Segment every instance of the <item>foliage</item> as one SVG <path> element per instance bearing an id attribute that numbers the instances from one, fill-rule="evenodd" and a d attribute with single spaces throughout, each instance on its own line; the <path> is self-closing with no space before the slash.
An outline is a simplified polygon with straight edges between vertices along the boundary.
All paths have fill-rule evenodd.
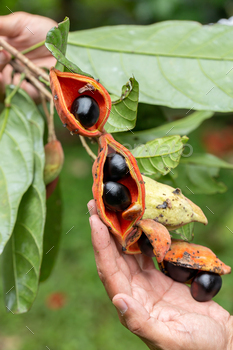
<path id="1" fill-rule="evenodd" d="M 46 46 L 58 61 L 57 67 L 81 74 L 98 78 L 112 95 L 113 107 L 106 127 L 106 131 L 116 133 L 116 138 L 123 143 L 127 143 L 138 162 L 141 171 L 165 182 L 172 181 L 175 186 L 184 188 L 184 192 L 195 194 L 214 194 L 226 191 L 226 186 L 221 182 L 215 181 L 220 169 L 233 169 L 232 165 L 212 155 L 203 153 L 185 154 L 184 147 L 189 145 L 187 135 L 197 129 L 201 123 L 213 116 L 215 111 L 228 112 L 233 110 L 232 98 L 233 94 L 231 68 L 233 58 L 230 52 L 233 28 L 220 25 L 202 26 L 195 22 L 170 21 L 146 26 L 130 26 L 106 27 L 71 33 L 67 39 L 70 21 L 66 18 L 57 28 L 52 28 L 46 38 Z M 61 230 L 60 214 L 61 206 L 59 192 L 55 192 L 47 202 L 48 215 L 46 220 L 45 186 L 43 179 L 44 156 L 43 143 L 43 119 L 37 108 L 28 95 L 17 87 L 13 90 L 9 87 L 10 104 L 6 103 L 0 119 L 0 168 L 1 228 L 0 226 L 4 286 L 6 305 L 13 313 L 21 313 L 29 310 L 36 296 L 39 281 L 45 280 L 50 274 L 57 255 Z M 187 109 L 184 118 L 166 123 L 155 128 L 134 132 L 132 130 L 137 122 L 138 101 L 156 105 Z M 176 232 L 189 239 L 193 233 L 193 226 L 187 226 Z M 14 162 L 16 171 L 11 170 Z M 52 248 L 51 256 L 47 255 Z"/>

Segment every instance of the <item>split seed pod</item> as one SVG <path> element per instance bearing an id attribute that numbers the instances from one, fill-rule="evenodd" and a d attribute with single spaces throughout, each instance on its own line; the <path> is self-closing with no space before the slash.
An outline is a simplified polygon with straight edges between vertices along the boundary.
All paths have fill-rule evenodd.
<path id="1" fill-rule="evenodd" d="M 145 192 L 144 183 L 135 159 L 127 149 L 119 143 L 115 141 L 113 137 L 109 134 L 104 134 L 99 139 L 99 150 L 98 157 L 94 162 L 92 171 L 94 180 L 92 189 L 94 198 L 96 202 L 97 211 L 101 219 L 108 227 L 111 233 L 115 235 L 122 247 L 126 247 L 126 241 L 129 234 L 133 231 L 135 223 L 142 217 L 145 209 Z M 105 177 L 104 170 L 107 155 L 111 153 L 117 153 L 123 156 L 129 169 L 127 175 L 116 182 L 127 187 L 130 193 L 131 199 L 131 204 L 127 209 L 121 212 L 116 212 L 107 208 L 103 200 L 104 178 Z"/>
<path id="2" fill-rule="evenodd" d="M 141 252 L 137 243 L 143 231 L 148 237 L 152 243 L 157 257 L 162 260 L 170 246 L 171 241 L 169 233 L 164 226 L 162 230 L 161 240 L 158 236 L 161 228 L 158 228 L 159 224 L 154 222 L 153 220 L 140 220 L 144 214 L 145 206 L 145 189 L 143 180 L 136 161 L 131 152 L 119 143 L 115 141 L 113 137 L 109 134 L 104 134 L 99 139 L 99 151 L 98 158 L 95 160 L 92 171 L 94 180 L 92 189 L 94 198 L 96 202 L 97 210 L 98 214 L 103 222 L 107 225 L 111 233 L 115 235 L 122 247 L 124 252 L 130 254 L 140 254 Z M 120 184 L 126 187 L 129 191 L 131 199 L 131 204 L 124 210 L 122 212 L 109 209 L 103 199 L 104 191 L 104 183 L 106 179 L 105 167 L 107 156 L 113 153 L 119 154 L 124 157 L 128 170 L 125 176 L 114 183 Z M 112 191 L 110 187 L 108 191 Z"/>
<path id="3" fill-rule="evenodd" d="M 161 270 L 166 273 L 166 270 L 164 265 L 164 261 L 167 261 L 177 266 L 204 271 L 212 272 L 220 275 L 229 274 L 231 271 L 231 267 L 226 265 L 219 259 L 217 257 L 209 248 L 199 245 L 179 240 L 172 240 L 172 244 L 163 261 L 160 265 Z"/>
<path id="4" fill-rule="evenodd" d="M 143 219 L 152 219 L 164 225 L 169 230 L 174 230 L 186 224 L 193 222 L 199 222 L 207 225 L 208 221 L 201 209 L 191 201 L 183 195 L 180 189 L 175 189 L 170 186 L 160 183 L 145 176 L 142 177 L 145 183 L 146 197 L 146 209 L 144 214 Z"/>
<path id="5" fill-rule="evenodd" d="M 107 120 L 111 109 L 111 99 L 106 89 L 98 82 L 92 78 L 77 74 L 68 72 L 61 72 L 53 67 L 50 71 L 50 83 L 56 109 L 61 120 L 64 126 L 66 126 L 72 133 L 90 137 L 100 136 L 103 131 L 103 127 Z M 97 104 L 99 108 L 99 117 L 97 121 L 93 126 L 86 128 L 75 117 L 71 110 L 73 102 L 79 97 L 86 95 L 92 98 Z"/>

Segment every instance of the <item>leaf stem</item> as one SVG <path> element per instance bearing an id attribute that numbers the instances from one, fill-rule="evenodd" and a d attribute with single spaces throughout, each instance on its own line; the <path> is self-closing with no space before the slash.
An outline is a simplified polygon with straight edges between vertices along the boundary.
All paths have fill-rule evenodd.
<path id="1" fill-rule="evenodd" d="M 45 40 L 43 41 L 42 41 L 34 45 L 33 45 L 26 49 L 20 52 L 20 53 L 24 55 L 44 45 L 45 44 Z"/>
<path id="2" fill-rule="evenodd" d="M 11 105 L 11 101 L 14 96 L 19 89 L 21 84 L 25 77 L 25 73 L 22 72 L 20 76 L 20 80 L 19 82 L 14 88 L 10 94 L 6 97 L 4 101 L 5 107 L 10 107 Z"/>
<path id="3" fill-rule="evenodd" d="M 7 122 L 9 114 L 10 109 L 11 108 L 7 107 L 5 109 L 5 114 L 4 119 L 0 132 L 0 142 L 2 137 L 2 136 L 4 132 Z"/>
<path id="4" fill-rule="evenodd" d="M 79 135 L 79 137 L 83 147 L 84 147 L 87 152 L 92 159 L 95 160 L 97 157 L 92 151 L 87 144 L 85 138 L 83 136 Z"/>
<path id="5" fill-rule="evenodd" d="M 50 100 L 50 113 L 47 107 L 45 96 L 40 92 L 41 100 L 42 102 L 42 106 L 46 116 L 48 128 L 48 143 L 57 139 L 56 137 L 54 125 L 54 117 L 53 119 L 54 114 L 54 110 L 53 99 Z"/>

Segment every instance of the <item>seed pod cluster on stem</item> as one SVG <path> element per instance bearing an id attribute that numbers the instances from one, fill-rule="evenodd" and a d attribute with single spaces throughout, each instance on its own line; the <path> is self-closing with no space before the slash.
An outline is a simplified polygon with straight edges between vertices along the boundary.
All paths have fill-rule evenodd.
<path id="1" fill-rule="evenodd" d="M 109 134 L 105 132 L 104 127 L 111 110 L 111 99 L 105 88 L 97 81 L 89 77 L 72 73 L 64 73 L 52 68 L 50 74 L 52 92 L 56 109 L 64 125 L 72 132 L 83 136 L 96 137 L 99 145 L 98 155 L 94 162 L 92 170 L 93 178 L 93 184 L 92 191 L 96 204 L 98 215 L 121 245 L 123 251 L 127 254 L 144 254 L 157 259 L 161 271 L 178 282 L 191 284 L 191 294 L 197 301 L 208 301 L 221 289 L 221 279 L 220 275 L 230 273 L 231 268 L 220 261 L 210 249 L 194 244 L 178 240 L 172 240 L 168 230 L 174 230 L 186 224 L 196 221 L 207 225 L 207 220 L 202 210 L 182 194 L 180 189 L 176 189 L 160 183 L 141 175 L 136 160 L 128 149 L 119 143 Z"/>

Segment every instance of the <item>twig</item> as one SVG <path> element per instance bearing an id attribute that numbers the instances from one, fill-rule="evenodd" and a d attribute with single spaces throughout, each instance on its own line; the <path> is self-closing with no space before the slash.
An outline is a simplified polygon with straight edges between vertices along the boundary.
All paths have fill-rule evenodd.
<path id="1" fill-rule="evenodd" d="M 49 77 L 47 73 L 45 73 L 42 69 L 38 67 L 31 61 L 16 49 L 5 41 L 5 40 L 0 38 L 0 46 L 1 46 L 12 55 L 19 60 L 25 65 L 29 68 L 28 69 L 32 71 L 36 76 L 40 76 L 47 81 L 49 81 Z"/>
<path id="2" fill-rule="evenodd" d="M 87 144 L 85 138 L 83 136 L 79 135 L 79 137 L 83 147 L 84 147 L 87 152 L 92 159 L 95 160 L 97 157 L 92 151 Z"/>
<path id="3" fill-rule="evenodd" d="M 13 68 L 17 71 L 21 73 L 24 72 L 26 77 L 32 84 L 33 85 L 41 92 L 46 96 L 49 101 L 51 101 L 52 97 L 52 94 L 38 81 L 36 77 L 31 74 L 28 70 L 18 63 L 13 60 L 11 60 L 10 63 Z"/>
<path id="4" fill-rule="evenodd" d="M 54 110 L 53 101 L 51 98 L 50 103 L 50 113 L 48 110 L 45 97 L 43 93 L 40 92 L 41 99 L 42 103 L 42 106 L 46 116 L 48 127 L 48 143 L 57 139 L 56 136 L 54 126 L 54 118 L 53 120 Z"/>

